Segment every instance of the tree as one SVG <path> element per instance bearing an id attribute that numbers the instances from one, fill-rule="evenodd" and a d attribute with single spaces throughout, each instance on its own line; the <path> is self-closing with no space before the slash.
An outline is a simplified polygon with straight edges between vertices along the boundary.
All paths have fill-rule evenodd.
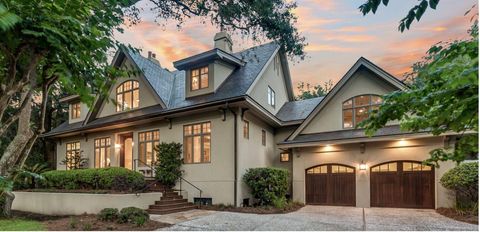
<path id="1" fill-rule="evenodd" d="M 378 111 L 374 111 L 368 119 L 359 124 L 359 127 L 365 127 L 367 135 L 373 135 L 375 131 L 384 126 L 388 121 L 399 120 L 402 130 L 415 131 L 429 130 L 434 135 L 439 135 L 446 132 L 457 132 L 459 136 L 455 149 L 436 149 L 430 152 L 431 156 L 426 162 L 437 165 L 439 161 L 451 160 L 459 163 L 471 154 L 478 155 L 478 21 L 475 21 L 470 30 L 470 38 L 451 42 L 438 43 L 430 48 L 424 60 L 415 64 L 409 78 L 409 89 L 388 94 L 383 97 L 384 100 Z"/>
<path id="2" fill-rule="evenodd" d="M 139 21 L 139 9 L 135 6 L 136 0 L 48 0 L 42 1 L 20 0 L 0 0 L 0 27 L 1 31 L 0 44 L 0 138 L 11 132 L 10 128 L 15 127 L 12 139 L 6 144 L 0 159 L 0 177 L 9 178 L 12 174 L 12 167 L 22 167 L 39 135 L 46 130 L 46 121 L 49 98 L 52 93 L 52 87 L 80 95 L 81 100 L 91 106 L 95 98 L 89 93 L 93 91 L 105 97 L 108 88 L 115 77 L 129 75 L 131 70 L 122 70 L 110 66 L 107 53 L 124 46 L 113 37 L 114 32 L 122 32 L 122 24 L 126 21 L 134 24 Z M 151 10 L 157 15 L 157 20 L 166 19 L 174 19 L 181 23 L 193 16 L 198 16 L 210 21 L 225 30 L 237 31 L 249 35 L 258 40 L 263 38 L 278 41 L 284 51 L 291 56 L 304 57 L 305 40 L 293 25 L 296 19 L 290 11 L 296 7 L 295 3 L 287 3 L 283 0 L 250 0 L 228 1 L 206 0 L 148 0 L 155 5 Z M 8 198 L 4 209 L 9 212 L 14 196 L 10 191 L 5 191 L 1 194 Z M 34 117 L 34 104 L 39 104 L 38 115 Z"/>
<path id="3" fill-rule="evenodd" d="M 435 10 L 440 1 L 441 0 L 419 0 L 419 4 L 418 4 L 411 8 L 406 16 L 401 20 L 399 25 L 398 30 L 402 32 L 406 29 L 410 29 L 411 23 L 416 19 L 418 22 L 428 8 L 429 7 Z M 363 4 L 359 8 L 363 15 L 365 15 L 371 12 L 375 14 L 377 10 L 381 3 L 387 7 L 389 0 L 368 0 Z"/>
<path id="4" fill-rule="evenodd" d="M 155 163 L 155 178 L 163 185 L 170 188 L 173 187 L 182 176 L 182 172 L 181 167 L 183 160 L 182 155 L 182 144 L 173 142 L 167 143 L 163 142 L 156 147 L 155 146 L 155 150 L 158 162 Z"/>
<path id="5" fill-rule="evenodd" d="M 300 82 L 298 83 L 297 88 L 299 92 L 300 93 L 296 96 L 296 100 L 303 100 L 308 99 L 325 96 L 333 87 L 333 83 L 332 80 L 330 80 L 323 83 L 325 84 L 322 85 L 318 84 L 313 86 L 313 90 L 312 88 L 311 90 L 312 86 L 310 83 Z"/>

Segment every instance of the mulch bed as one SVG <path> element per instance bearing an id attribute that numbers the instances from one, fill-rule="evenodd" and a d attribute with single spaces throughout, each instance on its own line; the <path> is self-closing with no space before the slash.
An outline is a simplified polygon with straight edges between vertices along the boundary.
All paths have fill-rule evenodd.
<path id="1" fill-rule="evenodd" d="M 242 213 L 263 214 L 283 214 L 293 212 L 298 210 L 305 206 L 303 205 L 305 204 L 297 203 L 290 203 L 287 207 L 283 208 L 279 208 L 263 206 L 253 207 L 236 207 L 232 206 L 216 205 L 203 205 L 199 208 L 204 210 L 225 211 Z"/>
<path id="2" fill-rule="evenodd" d="M 456 220 L 478 225 L 478 215 L 476 215 L 471 212 L 460 211 L 452 208 L 439 208 L 435 211 L 438 213 L 442 215 L 453 219 Z"/>
<path id="3" fill-rule="evenodd" d="M 104 231 L 108 230 L 125 231 L 148 231 L 155 230 L 166 227 L 171 226 L 170 224 L 163 223 L 151 220 L 145 223 L 143 226 L 139 227 L 133 224 L 127 223 L 122 223 L 110 222 L 98 220 L 96 215 L 89 214 L 70 216 L 52 216 L 19 211 L 13 211 L 13 217 L 18 218 L 36 220 L 42 222 L 46 230 L 61 231 L 80 231 L 89 230 Z"/>

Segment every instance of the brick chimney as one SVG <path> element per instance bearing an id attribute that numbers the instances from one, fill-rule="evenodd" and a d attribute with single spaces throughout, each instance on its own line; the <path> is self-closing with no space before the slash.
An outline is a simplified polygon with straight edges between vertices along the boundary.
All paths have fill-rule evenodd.
<path id="1" fill-rule="evenodd" d="M 232 53 L 232 48 L 233 44 L 230 35 L 224 31 L 222 31 L 217 33 L 216 32 L 214 39 L 214 48 L 217 48 L 229 53 Z"/>
<path id="2" fill-rule="evenodd" d="M 160 65 L 160 63 L 156 58 L 156 54 L 151 51 L 148 51 L 148 59 L 153 62 L 159 65 Z"/>

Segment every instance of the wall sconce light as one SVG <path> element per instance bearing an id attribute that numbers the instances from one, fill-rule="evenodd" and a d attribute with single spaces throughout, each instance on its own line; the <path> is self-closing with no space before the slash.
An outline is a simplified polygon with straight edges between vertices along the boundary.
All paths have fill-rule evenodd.
<path id="1" fill-rule="evenodd" d="M 115 148 L 121 148 L 121 145 L 119 144 L 115 144 Z"/>
<path id="2" fill-rule="evenodd" d="M 362 160 L 359 166 L 359 169 L 362 170 L 366 170 L 367 169 L 367 165 L 365 164 L 363 160 Z"/>

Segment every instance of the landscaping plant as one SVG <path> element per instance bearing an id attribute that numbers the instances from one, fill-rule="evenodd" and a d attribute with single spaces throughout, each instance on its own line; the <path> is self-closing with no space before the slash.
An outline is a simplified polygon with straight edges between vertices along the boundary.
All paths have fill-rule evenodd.
<path id="1" fill-rule="evenodd" d="M 118 219 L 119 224 L 120 223 L 131 223 L 140 226 L 142 225 L 149 220 L 149 216 L 148 212 L 142 209 L 134 207 L 127 207 L 122 209 L 121 210 Z"/>
<path id="2" fill-rule="evenodd" d="M 243 177 L 244 181 L 251 190 L 253 197 L 258 200 L 258 205 L 267 205 L 283 207 L 285 206 L 286 202 L 285 196 L 287 192 L 288 188 L 288 178 L 289 174 L 288 170 L 284 169 L 276 168 L 251 168 L 246 171 Z"/>
<path id="3" fill-rule="evenodd" d="M 77 169 L 86 168 L 88 165 L 88 158 L 83 157 L 81 153 L 83 153 L 80 151 L 76 151 L 75 153 L 71 155 L 68 155 L 59 163 L 66 166 L 66 170 L 70 170 Z"/>
<path id="4" fill-rule="evenodd" d="M 456 207 L 460 210 L 471 211 L 478 215 L 478 189 L 479 185 L 478 178 L 478 162 L 469 162 L 467 163 L 463 163 L 450 170 L 444 174 L 440 180 L 441 184 L 446 188 L 455 191 L 456 195 Z"/>
<path id="5" fill-rule="evenodd" d="M 119 217 L 119 210 L 116 208 L 105 208 L 100 211 L 100 212 L 97 216 L 100 220 L 105 221 L 114 221 L 118 219 Z"/>
<path id="6" fill-rule="evenodd" d="M 155 166 L 155 170 L 156 178 L 159 182 L 168 187 L 173 187 L 182 174 L 181 168 L 182 162 L 182 144 L 173 142 L 171 143 L 165 143 L 163 142 L 156 147 L 157 157 L 157 162 Z"/>

